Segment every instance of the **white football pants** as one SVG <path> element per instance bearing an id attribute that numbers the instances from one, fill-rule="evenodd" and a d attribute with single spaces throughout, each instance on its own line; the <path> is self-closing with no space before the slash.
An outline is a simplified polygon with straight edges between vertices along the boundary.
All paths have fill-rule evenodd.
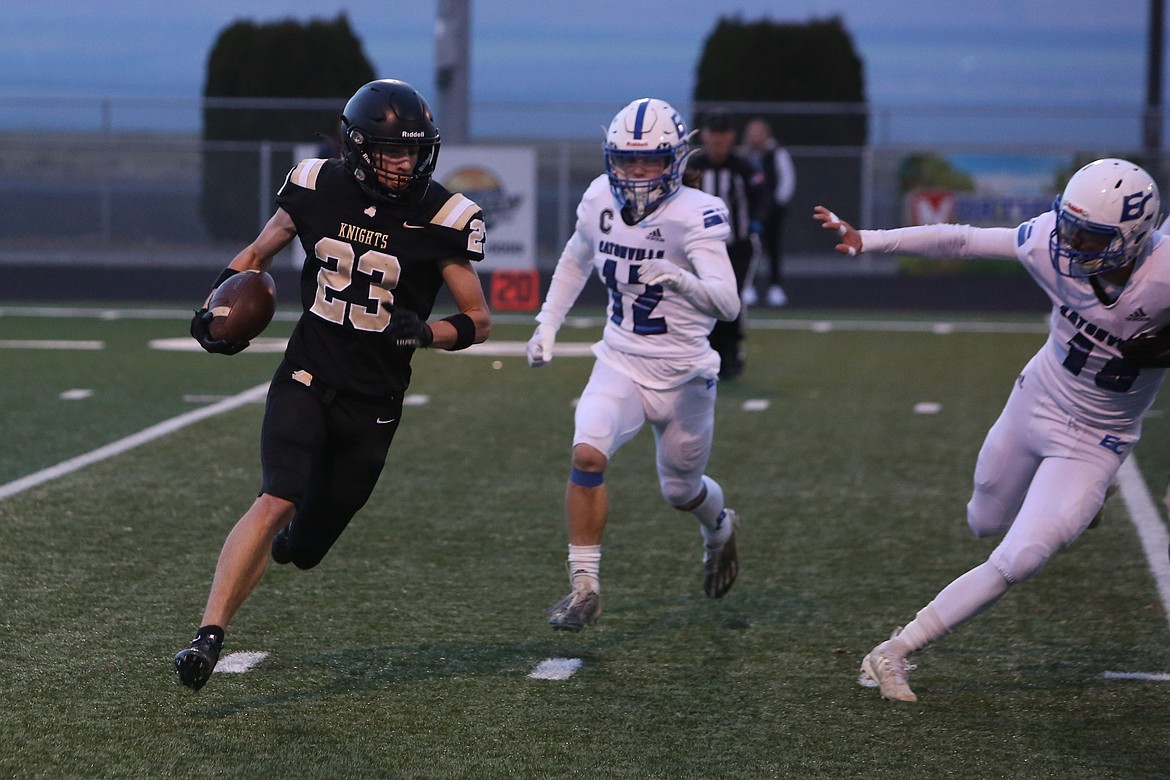
<path id="1" fill-rule="evenodd" d="M 1016 384 L 998 420 L 989 431 L 979 454 L 974 476 L 974 492 L 968 504 L 968 523 L 977 537 L 1006 534 L 988 559 L 1009 582 L 1021 582 L 1037 574 L 1051 556 L 1075 540 L 1086 528 L 1101 506 L 1107 489 L 1140 436 L 1140 425 L 1124 431 L 1105 429 L 1068 416 L 1053 403 L 1034 374 L 1024 373 Z"/>
<path id="2" fill-rule="evenodd" d="M 667 502 L 675 506 L 689 502 L 701 493 L 703 476 L 709 459 L 713 439 L 716 381 L 699 377 L 670 390 L 654 390 L 638 384 L 622 373 L 601 361 L 597 361 L 576 408 L 573 444 L 590 444 L 610 459 L 619 448 L 633 438 L 647 420 L 652 425 L 656 443 L 656 465 L 662 495 Z"/>

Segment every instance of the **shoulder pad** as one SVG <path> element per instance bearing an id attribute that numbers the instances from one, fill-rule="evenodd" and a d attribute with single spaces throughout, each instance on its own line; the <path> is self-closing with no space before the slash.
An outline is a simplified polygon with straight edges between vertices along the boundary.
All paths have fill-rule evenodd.
<path id="1" fill-rule="evenodd" d="M 289 174 L 290 182 L 304 189 L 315 190 L 318 176 L 326 160 L 310 158 L 299 161 Z"/>
<path id="2" fill-rule="evenodd" d="M 472 216 L 480 211 L 480 207 L 473 201 L 459 193 L 453 193 L 439 209 L 431 220 L 432 224 L 459 230 L 463 230 Z"/>

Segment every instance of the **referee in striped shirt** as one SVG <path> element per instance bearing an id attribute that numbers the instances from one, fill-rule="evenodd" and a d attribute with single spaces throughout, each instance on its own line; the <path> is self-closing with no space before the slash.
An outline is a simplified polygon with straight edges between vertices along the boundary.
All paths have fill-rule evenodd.
<path id="1" fill-rule="evenodd" d="M 741 296 L 753 254 L 752 236 L 760 233 L 766 204 L 764 174 L 732 150 L 737 137 L 730 117 L 725 111 L 716 109 L 704 118 L 701 134 L 702 147 L 690 157 L 685 181 L 689 185 L 721 198 L 728 206 L 731 231 L 727 246 Z M 710 335 L 709 341 L 721 358 L 720 380 L 729 380 L 739 375 L 745 366 L 741 345 L 744 335 L 744 313 L 742 309 L 735 321 L 717 321 Z"/>

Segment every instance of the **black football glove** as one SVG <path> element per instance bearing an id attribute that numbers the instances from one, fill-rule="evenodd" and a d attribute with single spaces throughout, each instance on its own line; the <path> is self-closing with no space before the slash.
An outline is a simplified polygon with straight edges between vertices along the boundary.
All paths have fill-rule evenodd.
<path id="1" fill-rule="evenodd" d="M 412 310 L 397 307 L 392 310 L 391 321 L 388 330 L 390 336 L 396 345 L 403 348 L 426 348 L 433 342 L 433 333 L 431 327 Z"/>
<path id="2" fill-rule="evenodd" d="M 1119 349 L 1125 359 L 1140 368 L 1165 368 L 1170 367 L 1170 326 L 1154 334 L 1139 336 L 1123 341 L 1119 345 Z"/>
<path id="3" fill-rule="evenodd" d="M 209 330 L 212 314 L 207 308 L 201 308 L 195 312 L 190 324 L 190 334 L 206 352 L 228 355 L 237 354 L 249 346 L 250 342 L 231 343 L 221 340 L 216 340 L 211 337 Z"/>

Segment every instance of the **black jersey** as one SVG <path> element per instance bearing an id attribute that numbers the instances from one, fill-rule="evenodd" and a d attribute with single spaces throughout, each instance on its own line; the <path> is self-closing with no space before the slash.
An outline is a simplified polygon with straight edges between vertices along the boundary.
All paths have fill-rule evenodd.
<path id="1" fill-rule="evenodd" d="M 292 218 L 306 255 L 301 277 L 302 313 L 285 353 L 288 361 L 325 385 L 339 391 L 374 396 L 402 394 L 409 383 L 411 350 L 396 347 L 385 333 L 391 317 L 387 306 L 400 306 L 416 311 L 421 319 L 429 317 L 442 282 L 439 261 L 455 258 L 482 260 L 485 234 L 482 210 L 473 201 L 432 181 L 420 203 L 405 205 L 370 200 L 341 160 L 305 159 L 290 171 L 275 200 Z"/>

